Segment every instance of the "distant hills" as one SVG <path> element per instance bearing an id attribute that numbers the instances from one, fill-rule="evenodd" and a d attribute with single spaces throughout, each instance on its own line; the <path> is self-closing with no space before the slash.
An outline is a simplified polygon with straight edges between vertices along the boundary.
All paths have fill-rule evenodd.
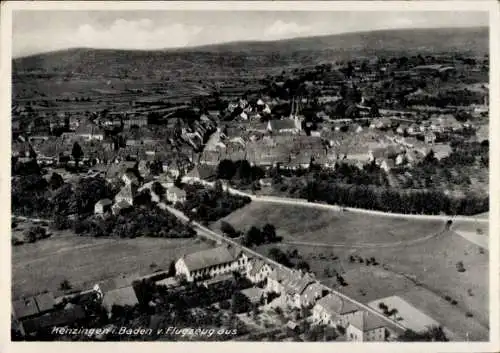
<path id="1" fill-rule="evenodd" d="M 199 70 L 219 68 L 245 69 L 271 67 L 298 64 L 307 65 L 326 60 L 341 60 L 355 56 L 397 54 L 409 55 L 451 52 L 461 52 L 477 55 L 483 55 L 489 52 L 489 35 L 487 27 L 464 28 L 416 29 L 385 30 L 289 39 L 276 41 L 244 42 L 236 42 L 187 48 L 156 50 L 129 50 L 78 48 L 40 54 L 13 59 L 13 72 L 26 71 L 71 72 L 113 73 L 135 70 L 190 70 L 195 68 Z"/>

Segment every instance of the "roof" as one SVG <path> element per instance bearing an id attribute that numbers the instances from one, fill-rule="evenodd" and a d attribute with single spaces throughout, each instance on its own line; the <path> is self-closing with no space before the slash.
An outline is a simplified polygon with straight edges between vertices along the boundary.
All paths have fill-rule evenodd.
<path id="1" fill-rule="evenodd" d="M 135 166 L 136 162 L 126 161 L 121 161 L 123 162 L 115 163 L 111 164 L 107 170 L 106 171 L 106 178 L 109 179 L 120 177 L 124 173 L 129 169 L 133 169 Z"/>
<path id="2" fill-rule="evenodd" d="M 283 130 L 294 129 L 296 128 L 296 124 L 294 120 L 288 119 L 282 119 L 280 120 L 272 120 L 270 121 L 271 129 L 274 130 Z"/>
<path id="3" fill-rule="evenodd" d="M 75 131 L 75 134 L 80 135 L 88 135 L 86 134 L 95 135 L 102 135 L 105 133 L 104 132 L 101 128 L 94 124 L 90 123 L 84 123 L 79 125 Z"/>
<path id="4" fill-rule="evenodd" d="M 25 298 L 17 300 L 12 303 L 12 307 L 14 315 L 17 319 L 21 319 L 26 317 L 35 315 L 54 309 L 55 305 L 55 301 L 54 297 L 52 293 L 45 293 L 32 297 Z"/>
<path id="5" fill-rule="evenodd" d="M 85 317 L 85 313 L 82 307 L 78 305 L 75 305 L 70 307 L 46 314 L 32 319 L 26 320 L 22 323 L 24 330 L 28 333 L 33 333 L 38 331 L 56 326 L 63 326 L 71 324 L 80 319 L 82 319 Z"/>
<path id="6" fill-rule="evenodd" d="M 220 246 L 220 247 L 204 250 L 197 252 L 185 255 L 181 258 L 186 265 L 189 271 L 194 271 L 217 265 L 222 264 L 233 262 L 235 259 L 234 255 L 230 252 L 227 246 Z"/>
<path id="7" fill-rule="evenodd" d="M 345 314 L 354 312 L 360 310 L 359 306 L 353 302 L 349 300 L 345 300 L 343 303 L 341 310 L 339 313 L 341 314 Z"/>
<path id="8" fill-rule="evenodd" d="M 249 287 L 251 288 L 246 288 L 248 289 L 241 290 L 241 294 L 245 295 L 250 301 L 255 302 L 260 300 L 263 295 L 264 291 L 261 289 L 257 287 Z"/>
<path id="9" fill-rule="evenodd" d="M 385 327 L 388 324 L 384 320 L 377 316 L 369 312 L 365 311 L 359 311 L 353 315 L 353 316 L 349 321 L 350 324 L 355 327 L 364 332 L 370 331 L 379 328 Z"/>
<path id="10" fill-rule="evenodd" d="M 133 283 L 130 277 L 122 276 L 118 276 L 113 278 L 102 281 L 98 283 L 99 287 L 103 293 L 113 290 L 129 286 Z"/>
<path id="11" fill-rule="evenodd" d="M 14 315 L 17 319 L 21 319 L 25 317 L 32 316 L 38 314 L 39 312 L 37 305 L 34 299 L 34 297 L 31 297 L 27 298 L 14 301 L 12 304 Z"/>
<path id="12" fill-rule="evenodd" d="M 203 179 L 207 179 L 216 175 L 216 169 L 210 166 L 206 165 L 197 165 L 185 176 L 189 177 Z"/>
<path id="13" fill-rule="evenodd" d="M 172 193 L 176 195 L 177 196 L 186 196 L 186 192 L 182 189 L 181 189 L 176 186 L 171 186 L 173 187 L 168 188 L 167 193 L 172 194 Z"/>
<path id="14" fill-rule="evenodd" d="M 100 205 L 104 206 L 111 205 L 112 203 L 112 201 L 110 199 L 106 198 L 104 199 L 102 199 L 97 202 L 96 205 Z"/>
<path id="15" fill-rule="evenodd" d="M 135 292 L 132 286 L 128 286 L 121 288 L 112 290 L 106 293 L 105 294 L 103 300 L 103 306 L 107 308 L 107 309 L 111 309 L 113 305 L 122 306 L 133 306 L 139 303 Z"/>
<path id="16" fill-rule="evenodd" d="M 273 270 L 270 275 L 270 278 L 276 280 L 284 286 L 287 293 L 290 294 L 301 294 L 306 290 L 307 286 L 315 281 L 311 276 L 307 274 L 303 274 L 299 271 L 281 268 L 282 267 L 278 267 Z"/>
<path id="17" fill-rule="evenodd" d="M 124 200 L 122 200 L 116 203 L 112 206 L 113 211 L 129 208 L 130 208 L 133 206 Z"/>
<path id="18" fill-rule="evenodd" d="M 53 309 L 55 305 L 55 301 L 54 296 L 53 294 L 49 292 L 50 293 L 44 293 L 37 296 L 35 298 L 38 308 L 39 311 L 42 312 L 48 311 Z"/>
<path id="19" fill-rule="evenodd" d="M 322 308 L 326 311 L 331 314 L 340 314 L 342 311 L 343 304 L 344 304 L 342 299 L 338 296 L 334 294 L 330 294 L 322 298 L 317 301 L 316 305 Z"/>
<path id="20" fill-rule="evenodd" d="M 259 273 L 260 270 L 265 266 L 269 266 L 267 263 L 260 259 L 256 259 L 252 260 L 252 267 L 249 273 L 250 276 L 254 276 Z"/>
<path id="21" fill-rule="evenodd" d="M 164 279 L 159 281 L 156 281 L 155 283 L 156 285 L 160 285 L 168 287 L 176 286 L 180 283 L 179 282 L 175 277 L 168 277 Z"/>
<path id="22" fill-rule="evenodd" d="M 137 190 L 136 188 L 129 184 L 128 184 L 124 186 L 115 197 L 115 200 L 127 198 L 134 198 L 137 192 Z"/>

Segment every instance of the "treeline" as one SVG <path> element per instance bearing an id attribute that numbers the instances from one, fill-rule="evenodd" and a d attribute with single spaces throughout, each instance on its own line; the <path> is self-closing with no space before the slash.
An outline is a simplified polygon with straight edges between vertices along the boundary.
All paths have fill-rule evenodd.
<path id="1" fill-rule="evenodd" d="M 209 189 L 200 184 L 190 185 L 186 185 L 184 188 L 186 192 L 186 201 L 183 203 L 176 206 L 191 218 L 206 224 L 216 221 L 228 215 L 234 211 L 246 205 L 251 201 L 250 197 L 245 197 L 233 195 L 223 190 L 222 185 L 218 180 L 213 189 Z"/>
<path id="2" fill-rule="evenodd" d="M 428 214 L 435 215 L 443 213 L 450 215 L 473 215 L 478 213 L 487 212 L 489 208 L 489 197 L 473 196 L 469 196 L 465 198 L 459 198 L 450 196 L 439 190 L 409 190 L 411 191 L 393 189 L 386 187 L 376 187 L 361 185 L 333 184 L 323 181 L 308 182 L 307 186 L 300 191 L 300 198 L 306 198 L 309 202 L 318 201 L 328 202 L 326 203 L 350 207 L 361 208 L 389 212 L 409 214 Z"/>
<path id="3" fill-rule="evenodd" d="M 196 235 L 194 229 L 178 220 L 175 216 L 151 204 L 149 207 L 137 207 L 125 210 L 119 215 L 110 215 L 104 218 L 97 216 L 75 221 L 73 226 L 76 234 L 97 237 L 109 236 L 120 238 L 150 237 L 167 238 L 190 238 Z"/>

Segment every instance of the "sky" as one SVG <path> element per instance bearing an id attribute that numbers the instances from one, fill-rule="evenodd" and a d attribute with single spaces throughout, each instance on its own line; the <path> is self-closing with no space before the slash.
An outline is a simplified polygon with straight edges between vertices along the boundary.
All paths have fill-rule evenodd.
<path id="1" fill-rule="evenodd" d="M 175 11 L 169 10 L 149 11 L 52 11 L 16 10 L 13 14 L 12 55 L 16 57 L 57 50 L 78 47 L 125 49 L 158 49 L 194 46 L 235 41 L 261 40 L 265 41 L 290 38 L 385 29 L 488 26 L 488 12 L 393 12 L 325 11 L 321 12 L 293 11 Z"/>

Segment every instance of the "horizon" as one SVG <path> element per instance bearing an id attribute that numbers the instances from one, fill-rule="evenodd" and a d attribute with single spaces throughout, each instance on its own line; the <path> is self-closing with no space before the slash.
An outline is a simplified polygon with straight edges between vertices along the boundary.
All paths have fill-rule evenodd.
<path id="1" fill-rule="evenodd" d="M 13 59 L 54 52 L 75 49 L 136 50 L 140 51 L 173 50 L 185 49 L 235 43 L 256 42 L 271 42 L 301 38 L 307 38 L 389 30 L 465 28 L 488 27 L 488 13 L 483 11 L 469 12 L 449 11 L 445 12 L 433 11 L 407 12 L 385 11 L 374 17 L 374 12 L 342 11 L 319 12 L 303 11 L 272 12 L 266 11 L 242 11 L 238 12 L 212 11 L 208 17 L 206 11 L 128 11 L 50 11 L 51 22 L 46 21 L 47 16 L 46 11 L 23 11 L 13 12 L 12 55 Z"/>

